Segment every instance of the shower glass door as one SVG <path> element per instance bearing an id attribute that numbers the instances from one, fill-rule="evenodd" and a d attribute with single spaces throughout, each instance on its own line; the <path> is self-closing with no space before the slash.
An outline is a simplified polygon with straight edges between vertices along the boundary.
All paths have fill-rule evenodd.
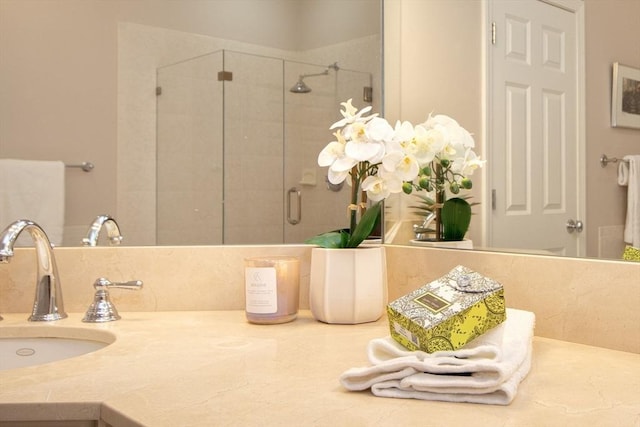
<path id="1" fill-rule="evenodd" d="M 331 190 L 326 182 L 327 168 L 318 166 L 317 159 L 319 153 L 334 137 L 329 127 L 342 117 L 340 113 L 340 103 L 352 98 L 354 106 L 363 108 L 371 104 L 363 100 L 363 88 L 372 86 L 370 73 L 342 69 L 338 65 L 337 70 L 330 67 L 285 61 L 285 160 L 285 212 L 290 211 L 294 221 L 285 221 L 284 243 L 299 243 L 310 237 L 325 232 L 349 227 L 347 208 L 350 202 L 350 186 L 345 182 L 342 188 Z M 305 78 L 304 82 L 312 91 L 307 93 L 294 93 L 289 90 L 297 81 L 300 75 L 310 75 L 319 74 L 328 69 L 328 74 Z M 301 198 L 301 209 L 298 213 L 297 197 Z M 291 223 L 300 220 L 296 225 Z"/>
<path id="2" fill-rule="evenodd" d="M 224 51 L 224 70 L 231 73 L 230 80 L 224 81 L 224 178 L 225 186 L 224 209 L 224 244 L 283 243 L 284 200 L 283 180 L 284 161 L 283 142 L 284 137 L 283 86 L 283 60 L 274 58 L 229 51 Z"/>
<path id="3" fill-rule="evenodd" d="M 223 55 L 220 51 L 157 69 L 157 160 L 156 164 L 157 244 L 162 245 L 203 244 L 223 244 L 223 121 L 222 108 L 223 88 L 217 79 L 217 72 L 222 69 Z"/>
<path id="4" fill-rule="evenodd" d="M 330 190 L 326 182 L 327 169 L 317 166 L 317 155 L 333 137 L 329 126 L 340 118 L 340 103 L 350 98 L 361 109 L 370 103 L 363 100 L 363 89 L 372 85 L 370 73 L 298 62 L 226 50 L 222 50 L 158 69 L 157 126 L 157 245 L 197 244 L 259 244 L 300 243 L 314 235 L 348 226 L 347 208 L 351 188 L 346 184 L 339 190 Z M 316 74 L 304 80 L 311 90 L 307 93 L 292 93 L 290 89 L 304 74 Z"/>

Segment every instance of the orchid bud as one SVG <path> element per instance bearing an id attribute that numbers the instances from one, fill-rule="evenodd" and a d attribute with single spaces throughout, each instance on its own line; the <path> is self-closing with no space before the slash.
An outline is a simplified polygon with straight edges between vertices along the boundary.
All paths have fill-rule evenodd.
<path id="1" fill-rule="evenodd" d="M 429 185 L 430 187 L 430 182 L 429 178 L 425 176 L 421 176 L 419 180 L 419 185 L 422 189 L 426 189 L 428 190 Z"/>
<path id="2" fill-rule="evenodd" d="M 402 185 L 402 189 L 405 194 L 411 194 L 413 190 L 413 187 L 411 183 L 409 182 L 404 182 Z"/>
<path id="3" fill-rule="evenodd" d="M 465 189 L 471 189 L 472 187 L 472 183 L 471 179 L 467 178 L 463 178 L 461 181 L 461 186 Z"/>
<path id="4" fill-rule="evenodd" d="M 451 182 L 450 189 L 451 193 L 456 194 L 458 194 L 460 190 L 459 186 L 457 183 L 453 182 L 452 184 Z"/>

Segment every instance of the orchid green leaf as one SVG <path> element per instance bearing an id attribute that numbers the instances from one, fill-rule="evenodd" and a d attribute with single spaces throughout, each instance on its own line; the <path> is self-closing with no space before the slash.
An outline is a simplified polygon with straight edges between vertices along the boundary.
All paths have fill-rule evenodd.
<path id="1" fill-rule="evenodd" d="M 346 247 L 351 248 L 357 247 L 370 235 L 374 228 L 381 209 L 382 202 L 378 202 L 368 208 L 353 232 Z"/>
<path id="2" fill-rule="evenodd" d="M 349 238 L 348 232 L 343 231 L 335 231 L 331 232 L 328 232 L 305 240 L 305 243 L 310 244 L 314 244 L 324 248 L 343 248 L 347 245 Z"/>

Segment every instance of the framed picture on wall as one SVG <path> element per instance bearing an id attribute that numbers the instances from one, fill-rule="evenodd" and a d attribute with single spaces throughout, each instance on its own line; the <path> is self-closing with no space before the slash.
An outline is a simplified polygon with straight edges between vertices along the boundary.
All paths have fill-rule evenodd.
<path id="1" fill-rule="evenodd" d="M 612 127 L 624 127 L 640 129 L 640 69 L 630 67 L 622 65 L 616 62 L 613 66 L 611 120 Z"/>

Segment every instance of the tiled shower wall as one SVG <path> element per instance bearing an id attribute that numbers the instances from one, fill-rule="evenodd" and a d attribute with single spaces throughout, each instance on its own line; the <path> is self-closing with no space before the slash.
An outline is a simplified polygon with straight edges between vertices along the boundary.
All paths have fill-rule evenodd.
<path id="1" fill-rule="evenodd" d="M 320 150 L 332 137 L 328 128 L 338 117 L 339 103 L 348 95 L 337 90 L 335 73 L 305 80 L 314 90 L 308 95 L 293 94 L 285 90 L 295 83 L 299 74 L 321 72 L 324 68 L 294 62 L 302 61 L 328 65 L 337 61 L 342 70 L 338 72 L 342 80 L 369 78 L 366 73 L 352 73 L 347 69 L 371 71 L 374 86 L 380 79 L 379 57 L 371 58 L 362 52 L 378 52 L 379 37 L 372 37 L 308 52 L 289 52 L 135 24 L 121 24 L 119 28 L 118 171 L 118 216 L 121 227 L 127 230 L 127 243 L 133 245 L 157 244 L 156 221 L 167 222 L 159 227 L 163 232 L 158 238 L 172 244 L 203 244 L 222 243 L 218 218 L 221 213 L 219 196 L 220 180 L 197 174 L 186 177 L 178 167 L 173 175 L 166 175 L 168 192 L 162 196 L 170 214 L 156 216 L 156 68 L 222 49 L 238 51 L 251 55 L 235 55 L 238 82 L 244 73 L 249 82 L 265 78 L 271 73 L 279 73 L 278 88 L 267 85 L 228 86 L 225 103 L 225 130 L 228 142 L 225 151 L 227 163 L 224 181 L 240 185 L 241 189 L 228 188 L 226 193 L 224 222 L 227 230 L 224 243 L 260 243 L 300 242 L 309 236 L 344 224 L 348 186 L 339 193 L 328 192 L 324 182 L 325 169 L 317 167 L 316 160 Z M 187 137 L 193 128 L 188 121 L 195 120 L 204 125 L 205 134 L 191 136 L 203 144 L 212 135 L 219 136 L 221 111 L 214 110 L 210 118 L 196 114 L 189 118 L 176 111 L 170 121 L 176 127 L 164 130 L 177 142 Z M 274 222 L 281 223 L 286 211 L 286 190 L 293 187 L 302 192 L 302 222 L 295 226 L 286 223 L 283 229 L 273 228 Z M 167 157 L 172 160 L 188 157 L 200 164 L 202 173 L 220 174 L 220 164 L 214 161 L 205 162 L 204 146 L 186 151 L 176 142 Z M 282 133 L 285 137 L 285 149 L 290 151 L 293 158 L 292 167 L 282 170 Z M 280 92 L 280 100 L 265 105 L 266 91 Z M 281 114 L 293 116 L 297 125 L 283 128 Z M 301 185 L 302 175 L 309 172 L 315 179 L 316 185 Z M 209 141 L 206 150 L 220 152 L 220 146 Z M 186 85 L 184 97 L 197 94 L 197 90 Z M 374 107 L 378 112 L 382 97 L 374 93 Z M 191 193 L 178 192 L 180 185 L 190 185 Z M 252 55 L 260 55 L 266 58 L 258 63 Z M 210 210 L 202 210 L 205 199 Z M 355 105 L 365 106 L 355 98 Z"/>

